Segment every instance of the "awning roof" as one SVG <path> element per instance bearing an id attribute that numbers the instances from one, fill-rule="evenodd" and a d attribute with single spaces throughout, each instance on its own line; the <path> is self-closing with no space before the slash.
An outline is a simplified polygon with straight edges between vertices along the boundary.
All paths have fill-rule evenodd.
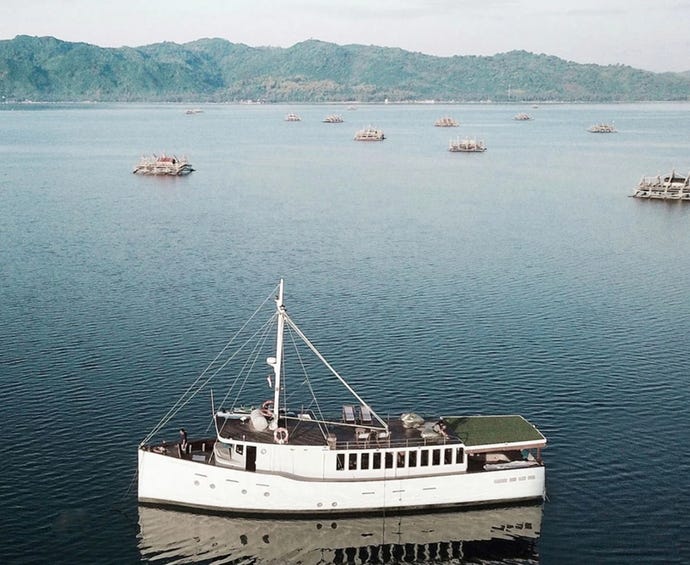
<path id="1" fill-rule="evenodd" d="M 445 422 L 452 433 L 462 440 L 468 451 L 478 452 L 504 448 L 523 449 L 541 447 L 546 446 L 546 438 L 530 423 L 521 416 L 517 415 L 499 416 L 454 416 L 444 417 Z"/>

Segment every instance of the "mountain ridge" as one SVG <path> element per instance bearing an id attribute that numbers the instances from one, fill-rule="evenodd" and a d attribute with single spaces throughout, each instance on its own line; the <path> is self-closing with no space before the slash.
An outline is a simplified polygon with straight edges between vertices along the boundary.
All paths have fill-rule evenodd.
<path id="1" fill-rule="evenodd" d="M 430 100 L 461 102 L 487 101 L 502 102 L 532 101 L 595 102 L 690 101 L 690 73 L 656 73 L 622 65 L 581 64 L 548 55 L 516 50 L 490 56 L 460 55 L 441 57 L 395 48 L 353 44 L 340 45 L 313 39 L 302 41 L 290 47 L 254 47 L 220 38 L 203 38 L 182 44 L 164 42 L 135 47 L 101 47 L 87 43 L 63 41 L 57 38 L 20 35 L 13 39 L 0 41 L 0 100 L 75 101 L 79 100 L 110 101 L 231 102 L 250 100 L 270 102 L 368 102 Z"/>

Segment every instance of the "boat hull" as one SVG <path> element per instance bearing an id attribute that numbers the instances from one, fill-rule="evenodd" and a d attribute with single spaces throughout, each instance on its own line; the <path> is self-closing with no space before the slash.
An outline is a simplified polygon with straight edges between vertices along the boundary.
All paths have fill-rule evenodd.
<path id="1" fill-rule="evenodd" d="M 138 467 L 138 497 L 140 502 L 193 508 L 242 514 L 290 514 L 295 515 L 348 514 L 389 510 L 424 510 L 466 506 L 477 506 L 543 499 L 545 492 L 545 470 L 543 466 L 537 466 L 470 473 L 451 473 L 426 476 L 369 480 L 346 479 L 342 480 L 305 479 L 284 474 L 253 472 L 168 456 L 140 448 Z"/>

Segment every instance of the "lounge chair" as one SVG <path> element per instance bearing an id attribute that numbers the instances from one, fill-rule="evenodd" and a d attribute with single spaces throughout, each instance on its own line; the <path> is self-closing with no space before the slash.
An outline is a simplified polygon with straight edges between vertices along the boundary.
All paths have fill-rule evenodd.
<path id="1" fill-rule="evenodd" d="M 343 405 L 343 421 L 348 424 L 355 424 L 356 422 L 354 408 L 352 405 Z"/>
<path id="2" fill-rule="evenodd" d="M 372 425 L 372 417 L 371 412 L 368 406 L 364 405 L 360 405 L 360 420 L 362 424 L 368 425 Z"/>

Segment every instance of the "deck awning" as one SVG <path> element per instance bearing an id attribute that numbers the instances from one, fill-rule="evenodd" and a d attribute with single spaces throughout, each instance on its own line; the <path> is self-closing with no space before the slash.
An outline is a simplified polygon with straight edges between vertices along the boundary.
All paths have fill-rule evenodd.
<path id="1" fill-rule="evenodd" d="M 517 415 L 499 416 L 455 416 L 443 417 L 449 430 L 465 444 L 467 451 L 477 453 L 494 451 L 502 449 L 523 449 L 542 448 L 546 446 L 546 438 L 530 423 L 521 416 Z"/>

